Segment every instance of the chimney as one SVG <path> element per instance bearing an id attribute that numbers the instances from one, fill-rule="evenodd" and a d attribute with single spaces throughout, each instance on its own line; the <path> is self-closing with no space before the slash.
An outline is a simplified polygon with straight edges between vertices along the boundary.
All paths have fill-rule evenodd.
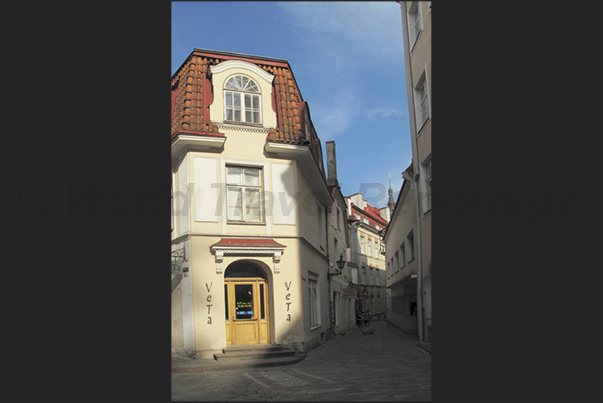
<path id="1" fill-rule="evenodd" d="M 338 186 L 337 173 L 336 153 L 335 148 L 335 141 L 328 141 L 324 144 L 326 144 L 326 149 L 327 169 L 328 177 L 327 182 L 328 186 Z"/>

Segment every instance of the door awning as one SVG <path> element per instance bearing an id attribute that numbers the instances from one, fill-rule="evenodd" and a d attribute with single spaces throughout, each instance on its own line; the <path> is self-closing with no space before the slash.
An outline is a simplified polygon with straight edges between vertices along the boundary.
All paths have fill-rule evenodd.
<path id="1" fill-rule="evenodd" d="M 216 269 L 216 274 L 221 274 L 223 271 L 222 261 L 224 256 L 229 255 L 267 255 L 272 256 L 274 265 L 273 269 L 275 274 L 280 273 L 280 261 L 286 245 L 281 244 L 270 238 L 222 238 L 220 241 L 210 246 L 210 250 L 215 255 Z"/>

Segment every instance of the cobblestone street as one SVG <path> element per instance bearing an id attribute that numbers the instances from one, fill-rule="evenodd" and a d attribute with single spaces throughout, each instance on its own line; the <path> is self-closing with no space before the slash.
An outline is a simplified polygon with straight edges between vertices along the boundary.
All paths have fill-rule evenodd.
<path id="1" fill-rule="evenodd" d="M 295 365 L 261 368 L 245 368 L 199 373 L 172 373 L 172 400 L 178 401 L 287 400 L 317 401 L 333 400 L 349 401 L 356 400 L 431 401 L 431 355 L 416 345 L 416 334 L 406 334 L 382 321 L 377 321 L 370 326 L 376 331 L 371 335 L 363 335 L 358 328 L 349 329 L 345 336 L 338 336 L 309 352 L 305 360 Z"/>

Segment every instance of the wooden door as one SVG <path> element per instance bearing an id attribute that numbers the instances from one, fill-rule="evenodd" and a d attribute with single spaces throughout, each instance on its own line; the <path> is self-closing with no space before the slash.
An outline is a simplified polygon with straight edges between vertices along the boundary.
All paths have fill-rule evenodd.
<path id="1" fill-rule="evenodd" d="M 261 278 L 225 278 L 226 312 L 226 323 L 227 345 L 256 344 L 269 343 L 268 330 L 269 319 L 266 298 L 268 289 L 265 280 Z"/>

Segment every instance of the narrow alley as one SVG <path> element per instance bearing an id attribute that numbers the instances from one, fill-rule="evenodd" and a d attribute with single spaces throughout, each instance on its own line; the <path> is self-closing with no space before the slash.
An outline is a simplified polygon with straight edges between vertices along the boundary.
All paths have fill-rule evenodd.
<path id="1" fill-rule="evenodd" d="M 198 373 L 172 373 L 172 401 L 231 401 L 235 400 L 322 401 L 390 400 L 405 401 L 431 401 L 431 355 L 417 345 L 417 334 L 406 334 L 382 321 L 374 321 L 371 326 L 376 331 L 371 335 L 363 335 L 359 328 L 350 328 L 344 336 L 338 336 L 309 352 L 306 360 L 294 365 L 260 368 L 245 368 Z"/>

